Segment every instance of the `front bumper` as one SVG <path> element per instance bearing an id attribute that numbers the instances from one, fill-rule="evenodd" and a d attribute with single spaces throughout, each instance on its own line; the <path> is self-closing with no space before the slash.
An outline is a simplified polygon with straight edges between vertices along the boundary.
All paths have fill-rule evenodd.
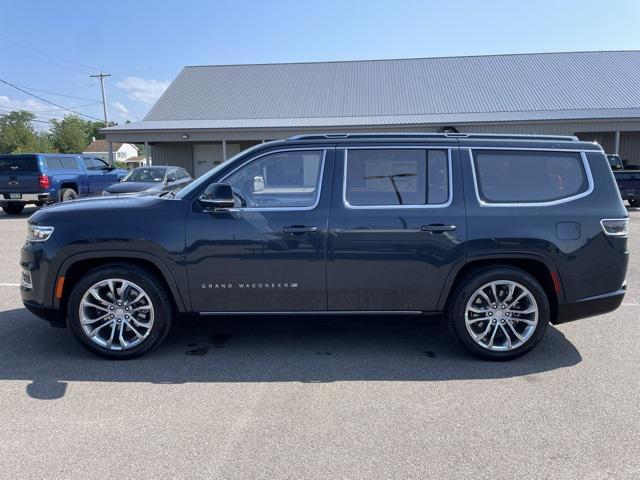
<path id="1" fill-rule="evenodd" d="M 56 309 L 48 308 L 25 301 L 23 301 L 25 308 L 35 315 L 42 319 L 46 320 L 51 326 L 59 328 L 66 328 L 66 320 L 62 315 L 60 310 Z"/>
<path id="2" fill-rule="evenodd" d="M 626 293 L 626 284 L 622 288 L 614 292 L 587 298 L 572 302 L 559 303 L 556 318 L 554 324 L 564 323 L 588 317 L 595 316 L 607 313 L 617 309 L 621 304 Z"/>

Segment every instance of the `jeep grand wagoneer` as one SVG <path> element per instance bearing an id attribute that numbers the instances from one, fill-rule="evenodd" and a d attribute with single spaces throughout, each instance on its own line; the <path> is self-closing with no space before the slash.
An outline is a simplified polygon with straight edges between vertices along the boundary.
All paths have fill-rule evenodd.
<path id="1" fill-rule="evenodd" d="M 490 359 L 512 359 L 530 350 L 543 338 L 547 325 L 605 313 L 619 307 L 624 295 L 627 264 L 627 216 L 602 147 L 569 137 L 450 134 L 349 134 L 345 135 L 308 135 L 258 145 L 235 156 L 178 192 L 144 197 L 108 197 L 75 201 L 43 209 L 30 217 L 27 240 L 22 253 L 22 298 L 27 308 L 55 325 L 68 326 L 86 348 L 109 358 L 133 358 L 157 346 L 169 331 L 173 321 L 185 314 L 209 315 L 366 314 L 376 313 L 443 314 L 456 338 L 472 353 Z"/>

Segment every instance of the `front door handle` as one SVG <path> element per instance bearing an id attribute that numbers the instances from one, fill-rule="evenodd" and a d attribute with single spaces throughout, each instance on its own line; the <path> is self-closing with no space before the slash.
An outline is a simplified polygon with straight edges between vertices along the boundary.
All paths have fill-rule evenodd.
<path id="1" fill-rule="evenodd" d="M 292 225 L 294 226 L 284 227 L 283 230 L 284 233 L 288 233 L 293 235 L 306 233 L 310 233 L 318 231 L 318 227 L 316 226 L 312 226 Z"/>
<path id="2" fill-rule="evenodd" d="M 421 231 L 435 234 L 439 234 L 448 231 L 453 231 L 456 229 L 456 225 L 433 224 L 425 225 L 421 226 Z"/>

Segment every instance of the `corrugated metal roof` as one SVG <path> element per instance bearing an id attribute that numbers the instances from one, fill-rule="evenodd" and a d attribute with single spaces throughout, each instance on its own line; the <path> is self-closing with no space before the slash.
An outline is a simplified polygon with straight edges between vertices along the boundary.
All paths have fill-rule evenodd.
<path id="1" fill-rule="evenodd" d="M 186 66 L 150 111 L 143 121 L 111 128 L 117 130 L 201 128 L 243 128 L 308 127 L 393 124 L 452 123 L 598 118 L 640 118 L 640 51 L 610 51 L 407 59 L 314 63 L 202 66 Z"/>

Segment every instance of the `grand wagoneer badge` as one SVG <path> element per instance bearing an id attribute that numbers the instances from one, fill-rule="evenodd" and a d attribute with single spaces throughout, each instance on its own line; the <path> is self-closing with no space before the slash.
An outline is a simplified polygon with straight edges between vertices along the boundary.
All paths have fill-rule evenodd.
<path id="1" fill-rule="evenodd" d="M 273 289 L 298 288 L 298 282 L 271 282 L 249 283 L 244 283 L 240 282 L 238 283 L 202 283 L 201 288 L 204 289 L 265 289 Z"/>

